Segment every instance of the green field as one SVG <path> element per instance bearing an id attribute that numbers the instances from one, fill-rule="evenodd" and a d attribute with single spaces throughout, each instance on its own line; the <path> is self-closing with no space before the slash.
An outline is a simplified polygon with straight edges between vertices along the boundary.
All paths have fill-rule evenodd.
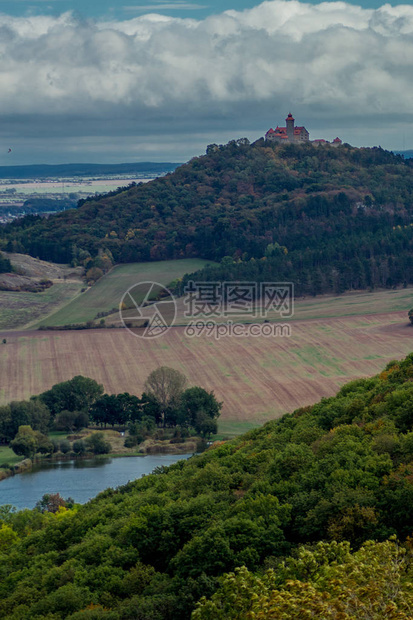
<path id="1" fill-rule="evenodd" d="M 12 449 L 7 446 L 0 446 L 0 469 L 3 464 L 14 465 L 19 462 L 23 460 L 23 457 L 15 454 Z"/>
<path id="2" fill-rule="evenodd" d="M 26 327 L 51 313 L 70 300 L 80 292 L 82 285 L 81 281 L 70 281 L 72 282 L 56 283 L 50 288 L 40 293 L 0 291 L 0 330 L 11 330 Z"/>
<path id="3" fill-rule="evenodd" d="M 54 314 L 39 322 L 35 327 L 44 326 L 57 326 L 75 323 L 82 323 L 94 320 L 98 312 L 107 312 L 118 307 L 123 294 L 132 286 L 140 282 L 150 281 L 159 283 L 165 286 L 169 285 L 175 279 L 202 268 L 209 262 L 202 259 L 183 259 L 181 260 L 161 261 L 146 263 L 134 263 L 116 266 L 108 274 L 103 277 L 92 287 L 78 296 Z"/>

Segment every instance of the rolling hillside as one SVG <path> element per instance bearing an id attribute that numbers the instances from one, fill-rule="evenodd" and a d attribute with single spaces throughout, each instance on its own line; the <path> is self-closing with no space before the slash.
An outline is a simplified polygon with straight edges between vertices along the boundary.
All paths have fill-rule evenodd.
<path id="1" fill-rule="evenodd" d="M 115 319 L 119 318 L 118 309 L 121 298 L 128 288 L 139 282 L 154 281 L 167 286 L 177 278 L 182 278 L 185 273 L 204 267 L 208 262 L 201 259 L 190 259 L 145 263 L 135 263 L 117 266 L 97 282 L 93 287 L 86 289 L 82 275 L 83 271 L 82 267 L 72 268 L 67 265 L 60 265 L 35 259 L 27 255 L 17 254 L 7 254 L 16 272 L 12 277 L 17 280 L 17 274 L 22 274 L 34 282 L 43 279 L 52 280 L 53 286 L 42 292 L 29 292 L 13 290 L 0 290 L 0 330 L 24 329 L 28 327 L 35 328 L 42 326 L 58 326 L 76 323 L 83 323 L 96 319 L 99 313 L 106 313 L 112 309 L 116 310 Z M 0 289 L 2 281 L 8 276 L 0 276 Z M 113 322 L 111 317 L 109 322 Z"/>
<path id="2" fill-rule="evenodd" d="M 0 339 L 7 338 L 7 344 L 1 345 L 0 374 L 3 379 L 0 388 L 0 405 L 15 400 L 26 399 L 78 374 L 88 376 L 103 384 L 108 393 L 128 392 L 141 396 L 145 381 L 151 371 L 163 365 L 175 368 L 186 375 L 191 385 L 201 385 L 214 392 L 224 405 L 220 422 L 220 432 L 232 434 L 241 432 L 298 407 L 312 404 L 321 398 L 333 395 L 343 383 L 377 372 L 389 361 L 407 354 L 413 349 L 413 331 L 405 311 L 320 319 L 299 319 L 291 321 L 291 337 L 224 337 L 218 340 L 205 334 L 190 338 L 185 333 L 185 327 L 173 328 L 156 340 L 137 338 L 125 329 L 108 329 L 56 332 L 0 332 Z M 378 309 L 387 305 L 375 300 Z"/>
<path id="3" fill-rule="evenodd" d="M 12 249 L 59 262 L 78 260 L 86 251 L 94 257 L 101 248 L 110 251 L 116 263 L 198 257 L 215 260 L 228 256 L 235 260 L 237 266 L 203 272 L 208 278 L 273 279 L 295 281 L 297 292 L 314 294 L 400 284 L 413 282 L 413 241 L 412 162 L 378 148 L 358 149 L 344 145 L 338 148 L 317 148 L 310 144 L 294 145 L 270 145 L 261 140 L 251 146 L 243 140 L 220 147 L 211 145 L 205 155 L 194 159 L 163 178 L 100 198 L 87 200 L 82 206 L 46 219 L 28 217 L 6 226 L 1 230 L 0 249 Z"/>
<path id="4" fill-rule="evenodd" d="M 104 276 L 92 287 L 74 299 L 57 312 L 37 323 L 35 327 L 44 326 L 59 326 L 76 323 L 83 323 L 96 319 L 98 313 L 104 313 L 114 309 L 117 314 L 122 296 L 128 289 L 139 282 L 151 281 L 167 286 L 175 279 L 180 278 L 185 274 L 205 266 L 208 262 L 201 259 L 181 259 L 183 260 L 152 262 L 148 263 L 135 263 L 115 266 L 109 273 Z"/>
<path id="5" fill-rule="evenodd" d="M 230 442 L 216 444 L 203 453 L 115 489 L 108 489 L 83 506 L 68 505 L 57 511 L 24 511 L 14 515 L 6 506 L 0 514 L 0 614 L 3 619 L 100 620 L 219 620 L 324 618 L 410 620 L 413 604 L 411 531 L 413 511 L 412 355 L 398 363 L 391 363 L 376 376 L 346 384 L 336 396 L 283 417 Z M 221 576 L 235 570 L 223 581 Z"/>

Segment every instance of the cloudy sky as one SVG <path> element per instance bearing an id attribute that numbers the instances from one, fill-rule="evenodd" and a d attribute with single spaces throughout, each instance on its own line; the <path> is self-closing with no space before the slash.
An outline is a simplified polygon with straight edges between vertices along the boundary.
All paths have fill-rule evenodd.
<path id="1" fill-rule="evenodd" d="M 339 137 L 357 146 L 379 145 L 391 149 L 413 148 L 413 5 L 366 0 L 352 3 L 270 0 L 259 4 L 251 0 L 124 0 L 124 4 L 111 0 L 0 0 L 0 164 L 145 161 L 184 161 L 204 151 L 207 144 L 246 136 L 253 140 L 263 135 L 269 127 L 284 123 L 285 115 L 291 110 L 298 124 L 304 124 L 310 132 L 310 139 Z"/>

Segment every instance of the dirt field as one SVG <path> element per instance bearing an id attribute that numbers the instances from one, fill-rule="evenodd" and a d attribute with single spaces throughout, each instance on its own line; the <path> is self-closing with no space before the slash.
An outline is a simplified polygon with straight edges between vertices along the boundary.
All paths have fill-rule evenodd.
<path id="1" fill-rule="evenodd" d="M 325 295 L 314 297 L 298 298 L 294 300 L 294 309 L 293 316 L 286 318 L 281 317 L 279 312 L 269 310 L 265 315 L 268 320 L 286 322 L 307 319 L 318 319 L 375 314 L 382 314 L 390 312 L 404 311 L 407 318 L 408 310 L 413 307 L 413 287 L 396 289 L 376 290 L 371 292 L 365 291 L 348 292 L 340 296 Z M 189 323 L 193 323 L 194 319 L 186 316 L 187 307 L 185 303 L 185 296 L 176 299 L 177 314 L 174 325 L 185 325 Z M 244 316 L 235 317 L 238 322 L 262 322 L 261 313 L 257 309 L 255 318 Z M 107 323 L 117 326 L 122 324 L 118 312 L 107 317 Z M 123 312 L 123 319 L 127 320 L 137 313 L 129 310 Z M 229 318 L 222 315 L 213 317 L 215 322 L 226 322 Z M 169 325 L 173 318 L 172 313 L 169 319 L 165 315 Z M 208 318 L 198 317 L 198 320 L 208 321 Z"/>
<path id="2" fill-rule="evenodd" d="M 171 366 L 184 372 L 191 383 L 213 390 L 224 403 L 222 424 L 234 423 L 241 430 L 253 424 L 258 424 L 301 406 L 317 402 L 321 397 L 333 395 L 341 385 L 352 379 L 378 373 L 390 359 L 401 358 L 413 350 L 413 328 L 407 323 L 405 311 L 372 315 L 293 321 L 291 338 L 261 337 L 228 337 L 218 340 L 205 336 L 190 338 L 185 335 L 183 327 L 173 328 L 156 340 L 141 340 L 125 330 L 93 330 L 73 332 L 28 332 L 0 333 L 0 403 L 26 398 L 49 388 L 54 384 L 80 374 L 91 377 L 102 383 L 109 393 L 129 392 L 140 395 L 145 379 L 152 370 L 161 365 Z M 3 337 L 7 338 L 7 344 L 1 344 Z"/>

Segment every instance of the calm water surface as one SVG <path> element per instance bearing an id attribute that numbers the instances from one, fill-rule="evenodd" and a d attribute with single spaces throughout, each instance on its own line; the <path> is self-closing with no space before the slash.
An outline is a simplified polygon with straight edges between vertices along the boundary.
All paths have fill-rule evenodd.
<path id="1" fill-rule="evenodd" d="M 143 457 L 125 457 L 110 459 L 71 460 L 59 462 L 45 462 L 34 467 L 31 471 L 16 475 L 0 482 L 0 505 L 11 504 L 19 509 L 33 508 L 38 500 L 46 493 L 59 493 L 63 498 L 71 497 L 78 503 L 84 503 L 108 487 L 115 488 L 128 482 L 150 473 L 157 467 L 170 465 L 180 460 L 190 458 L 190 454 L 182 455 L 151 455 Z"/>

